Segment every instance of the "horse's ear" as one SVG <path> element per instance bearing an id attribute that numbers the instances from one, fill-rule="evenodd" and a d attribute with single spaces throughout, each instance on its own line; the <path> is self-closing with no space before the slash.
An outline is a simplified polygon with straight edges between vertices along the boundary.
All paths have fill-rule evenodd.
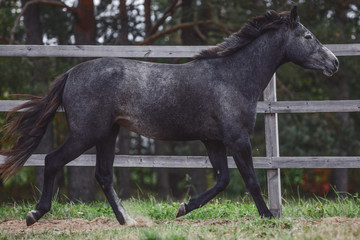
<path id="1" fill-rule="evenodd" d="M 297 7 L 298 6 L 294 5 L 291 7 L 290 14 L 290 22 L 292 26 L 295 26 L 296 24 L 297 22 L 298 24 L 299 20 L 297 9 Z"/>

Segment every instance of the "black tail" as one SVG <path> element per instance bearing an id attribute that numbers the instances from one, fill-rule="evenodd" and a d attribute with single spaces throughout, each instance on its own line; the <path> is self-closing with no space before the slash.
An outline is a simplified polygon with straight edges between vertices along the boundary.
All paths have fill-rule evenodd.
<path id="1" fill-rule="evenodd" d="M 7 150 L 0 150 L 0 154 L 5 156 L 5 162 L 0 165 L 0 174 L 1 178 L 5 178 L 5 182 L 7 180 L 21 168 L 37 147 L 46 131 L 48 125 L 53 118 L 57 110 L 62 103 L 62 94 L 67 78 L 67 74 L 65 73 L 56 79 L 50 88 L 48 94 L 44 97 L 33 97 L 32 99 L 21 105 L 16 107 L 7 115 L 6 120 L 12 117 L 13 118 L 9 123 L 5 125 L 3 130 L 7 131 L 2 140 L 4 141 L 10 138 L 17 138 L 16 142 L 12 148 Z M 25 110 L 16 116 L 13 116 L 14 113 L 21 109 Z"/>

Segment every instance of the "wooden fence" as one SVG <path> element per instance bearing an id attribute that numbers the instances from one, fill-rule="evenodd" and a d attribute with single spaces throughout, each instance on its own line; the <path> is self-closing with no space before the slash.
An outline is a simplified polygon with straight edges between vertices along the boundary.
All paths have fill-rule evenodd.
<path id="1" fill-rule="evenodd" d="M 264 101 L 258 103 L 257 112 L 265 114 L 265 127 L 266 157 L 254 157 L 254 164 L 255 168 L 267 169 L 267 177 L 269 206 L 272 213 L 276 216 L 281 217 L 281 201 L 280 168 L 360 168 L 360 156 L 346 157 L 327 156 L 315 157 L 279 157 L 279 143 L 277 114 L 282 113 L 305 113 L 328 112 L 360 112 L 360 100 L 320 101 L 277 101 L 276 96 L 276 76 L 274 75 L 272 80 L 264 92 Z M 8 56 L 9 57 L 113 57 L 136 58 L 189 58 L 201 50 L 208 48 L 210 46 L 67 46 L 11 45 L 0 45 L 0 57 Z M 147 167 L 170 168 L 212 168 L 208 158 L 204 156 L 152 156 L 116 155 L 114 165 L 116 167 Z M 360 44 L 337 44 L 335 45 L 325 45 L 338 56 L 360 56 Z M 66 166 L 95 166 L 95 155 L 88 155 L 84 154 Z M 24 166 L 44 166 L 44 154 L 33 154 Z M 6 112 L 24 101 L 14 100 L 2 100 L 0 103 L 0 112 Z M 236 168 L 233 158 L 228 158 L 230 168 Z M 0 163 L 4 162 L 4 158 L 0 156 Z"/>

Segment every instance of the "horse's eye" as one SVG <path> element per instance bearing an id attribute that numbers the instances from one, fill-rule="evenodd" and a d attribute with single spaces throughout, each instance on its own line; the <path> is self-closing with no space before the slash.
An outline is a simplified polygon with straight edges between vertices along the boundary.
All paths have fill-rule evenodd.
<path id="1" fill-rule="evenodd" d="M 305 34 L 305 39 L 312 39 L 312 35 L 308 34 L 306 36 Z"/>

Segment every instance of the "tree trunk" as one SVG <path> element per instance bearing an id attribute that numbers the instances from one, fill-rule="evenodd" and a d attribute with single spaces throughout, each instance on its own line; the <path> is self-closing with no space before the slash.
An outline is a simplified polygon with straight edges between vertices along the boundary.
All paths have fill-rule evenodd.
<path id="1" fill-rule="evenodd" d="M 76 9 L 75 20 L 75 28 L 74 26 L 75 40 L 77 45 L 84 45 L 95 44 L 96 42 L 96 27 L 94 13 L 94 7 L 93 0 L 79 0 L 78 5 Z"/>
<path id="2" fill-rule="evenodd" d="M 151 0 L 145 0 L 144 3 L 145 20 L 145 40 L 148 36 L 149 37 L 150 32 L 152 28 L 151 13 Z"/>
<path id="3" fill-rule="evenodd" d="M 96 187 L 95 174 L 95 167 L 87 167 L 83 166 L 81 167 L 68 167 L 67 175 L 68 179 L 68 196 L 71 201 L 91 202 L 95 200 Z M 96 154 L 95 146 L 84 153 L 89 154 Z"/>
<path id="4" fill-rule="evenodd" d="M 68 167 L 68 195 L 71 200 L 80 200 L 85 202 L 89 202 L 95 200 L 96 185 L 95 180 L 95 167 Z M 95 44 L 96 42 L 95 38 L 96 28 L 94 13 L 94 5 L 92 0 L 79 0 L 75 15 L 75 24 L 74 29 L 75 37 L 75 41 L 77 45 L 84 45 Z M 91 152 L 94 153 L 93 149 Z"/>
<path id="5" fill-rule="evenodd" d="M 119 35 L 117 43 L 121 45 L 125 45 L 130 43 L 128 39 L 129 31 L 129 20 L 127 11 L 126 0 L 120 0 L 119 8 L 120 12 L 120 24 Z"/>
<path id="6" fill-rule="evenodd" d="M 28 44 L 41 45 L 43 44 L 42 37 L 42 28 L 40 20 L 39 9 L 38 5 L 37 4 L 33 4 L 28 7 L 23 16 L 24 16 L 24 21 L 26 37 L 25 41 L 27 45 Z M 28 2 L 32 0 L 21 0 L 22 7 Z"/>

